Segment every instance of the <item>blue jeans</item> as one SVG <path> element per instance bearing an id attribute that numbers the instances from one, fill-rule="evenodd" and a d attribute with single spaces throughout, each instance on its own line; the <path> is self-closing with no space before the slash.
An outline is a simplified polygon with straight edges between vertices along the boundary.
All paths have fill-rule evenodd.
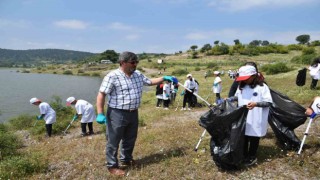
<path id="1" fill-rule="evenodd" d="M 120 161 L 124 162 L 128 162 L 133 159 L 132 155 L 136 140 L 138 131 L 138 110 L 132 111 L 133 112 L 112 108 L 109 107 L 107 111 L 107 120 L 108 118 L 107 126 L 108 140 L 106 146 L 106 154 L 107 166 L 108 168 L 113 167 L 118 167 L 118 157 L 117 159 L 119 146 L 120 144 Z"/>

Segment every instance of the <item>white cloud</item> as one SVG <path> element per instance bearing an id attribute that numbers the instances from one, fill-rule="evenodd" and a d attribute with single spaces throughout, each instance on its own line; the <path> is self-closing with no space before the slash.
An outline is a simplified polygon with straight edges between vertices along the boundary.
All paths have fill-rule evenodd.
<path id="1" fill-rule="evenodd" d="M 78 20 L 60 20 L 62 21 L 58 21 L 54 22 L 54 24 L 55 26 L 69 29 L 86 29 L 88 25 L 88 24 L 82 21 Z"/>
<path id="2" fill-rule="evenodd" d="M 140 36 L 136 34 L 130 34 L 132 35 L 127 35 L 125 38 L 125 39 L 130 40 L 136 40 L 140 38 Z"/>
<path id="3" fill-rule="evenodd" d="M 216 7 L 221 10 L 226 11 L 233 11 L 231 12 L 238 11 L 242 11 L 247 10 L 252 8 L 265 7 L 270 7 L 274 8 L 283 7 L 289 7 L 303 5 L 308 5 L 315 3 L 319 3 L 319 1 L 315 0 L 223 0 L 225 1 L 219 0 L 209 0 L 208 5 L 214 7 Z"/>
<path id="4" fill-rule="evenodd" d="M 14 20 L 16 21 L 4 19 L 0 19 L 0 29 L 3 28 L 25 28 L 29 27 L 30 23 L 24 20 Z"/>
<path id="5" fill-rule="evenodd" d="M 134 29 L 134 28 L 128 25 L 118 22 L 115 22 L 111 23 L 109 26 L 108 24 L 108 28 L 115 30 L 125 30 L 125 31 Z"/>

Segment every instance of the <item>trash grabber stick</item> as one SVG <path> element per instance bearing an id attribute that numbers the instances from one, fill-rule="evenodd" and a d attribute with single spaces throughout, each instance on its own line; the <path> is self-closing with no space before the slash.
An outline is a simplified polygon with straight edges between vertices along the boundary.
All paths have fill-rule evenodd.
<path id="1" fill-rule="evenodd" d="M 196 93 L 193 92 L 194 95 L 206 103 L 209 108 L 211 109 L 211 104 L 201 97 Z M 178 84 L 185 88 L 187 90 L 192 93 L 192 91 L 183 85 L 179 82 L 178 83 Z"/>
<path id="2" fill-rule="evenodd" d="M 73 119 L 69 124 L 63 133 L 66 134 L 66 132 L 73 122 L 75 120 Z"/>
<path id="3" fill-rule="evenodd" d="M 301 152 L 305 141 L 307 136 L 308 136 L 308 134 L 311 124 L 313 120 L 313 118 L 310 118 L 309 121 L 306 131 L 305 131 L 303 139 L 300 145 L 299 152 L 298 150 L 298 154 L 299 156 Z"/>
<path id="4" fill-rule="evenodd" d="M 37 124 L 38 120 L 36 120 L 36 121 L 33 125 L 33 127 Z"/>
<path id="5" fill-rule="evenodd" d="M 194 149 L 194 151 L 197 151 L 200 144 L 206 132 L 206 130 L 204 130 L 197 144 Z"/>

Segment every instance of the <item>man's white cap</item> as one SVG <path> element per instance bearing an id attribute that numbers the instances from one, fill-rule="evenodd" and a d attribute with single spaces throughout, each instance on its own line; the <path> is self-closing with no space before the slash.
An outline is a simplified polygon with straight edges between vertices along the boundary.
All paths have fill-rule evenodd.
<path id="1" fill-rule="evenodd" d="M 192 77 L 192 74 L 189 74 L 185 77 Z"/>
<path id="2" fill-rule="evenodd" d="M 34 97 L 30 99 L 30 104 L 32 104 L 36 102 L 40 102 L 40 100 L 38 98 Z"/>
<path id="3" fill-rule="evenodd" d="M 66 102 L 67 106 L 70 106 L 72 102 L 76 100 L 75 97 L 68 97 L 66 100 L 67 104 Z"/>
<path id="4" fill-rule="evenodd" d="M 214 71 L 215 76 L 216 75 L 220 74 L 220 72 L 218 71 Z"/>

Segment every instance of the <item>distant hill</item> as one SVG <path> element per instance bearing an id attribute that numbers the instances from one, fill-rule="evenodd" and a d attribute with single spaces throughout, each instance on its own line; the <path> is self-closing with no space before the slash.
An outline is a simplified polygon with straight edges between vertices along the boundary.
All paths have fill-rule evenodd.
<path id="1" fill-rule="evenodd" d="M 19 50 L 1 49 L 0 47 L 0 66 L 3 66 L 10 67 L 14 65 L 30 65 L 34 64 L 53 63 L 77 62 L 97 55 L 98 54 L 87 52 L 75 51 L 71 50 L 53 49 L 43 49 L 23 50 Z"/>

